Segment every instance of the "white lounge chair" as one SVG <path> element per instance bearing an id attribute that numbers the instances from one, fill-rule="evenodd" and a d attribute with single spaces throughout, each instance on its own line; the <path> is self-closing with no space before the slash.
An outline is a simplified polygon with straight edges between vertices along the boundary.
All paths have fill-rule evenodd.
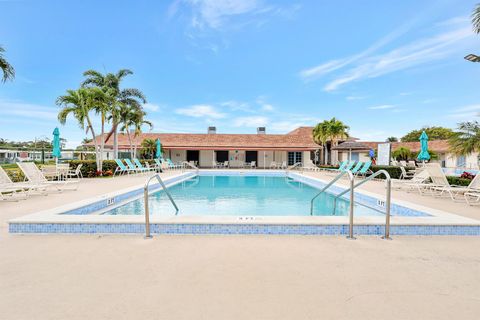
<path id="1" fill-rule="evenodd" d="M 17 165 L 22 171 L 28 181 L 35 185 L 51 187 L 55 187 L 58 191 L 62 191 L 68 189 L 74 190 L 78 189 L 79 181 L 78 179 L 74 180 L 67 180 L 51 181 L 47 180 L 43 174 L 37 166 L 32 162 L 18 162 Z"/>
<path id="2" fill-rule="evenodd" d="M 256 169 L 256 161 L 250 161 L 252 162 L 247 163 L 249 162 L 245 163 L 244 167 L 245 166 L 246 168 L 255 169 Z"/>
<path id="3" fill-rule="evenodd" d="M 464 193 L 464 198 L 468 205 L 480 205 L 480 190 L 472 190 Z M 477 174 L 477 176 L 480 175 L 480 174 Z"/>
<path id="4" fill-rule="evenodd" d="M 83 179 L 83 175 L 81 171 L 81 169 L 83 165 L 83 163 L 80 163 L 76 168 L 75 170 L 70 170 L 65 174 L 66 178 L 72 178 L 74 177 L 78 179 Z"/>

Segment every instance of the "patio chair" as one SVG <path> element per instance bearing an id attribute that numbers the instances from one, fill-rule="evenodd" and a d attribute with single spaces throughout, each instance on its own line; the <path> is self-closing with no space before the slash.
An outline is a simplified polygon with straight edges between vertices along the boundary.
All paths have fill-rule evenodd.
<path id="1" fill-rule="evenodd" d="M 136 158 L 133 159 L 133 160 L 137 167 L 141 169 L 142 171 L 146 172 L 150 171 L 154 171 L 156 169 L 154 168 L 148 167 L 144 167 L 140 161 Z"/>
<path id="2" fill-rule="evenodd" d="M 405 168 L 406 167 L 400 166 L 401 174 L 399 178 L 400 179 L 412 179 L 415 174 L 415 172 L 409 171 L 407 172 Z"/>
<path id="3" fill-rule="evenodd" d="M 4 169 L 0 165 L 0 201 L 16 201 L 27 198 L 32 190 L 38 190 L 44 192 L 47 187 L 41 187 L 31 183 L 27 182 L 13 182 L 8 175 Z"/>
<path id="4" fill-rule="evenodd" d="M 75 170 L 69 170 L 65 173 L 65 177 L 67 178 L 71 178 L 75 177 L 78 179 L 83 179 L 83 175 L 81 171 L 81 169 L 83 165 L 83 163 L 80 163 L 76 168 Z"/>
<path id="5" fill-rule="evenodd" d="M 399 160 L 399 165 L 403 167 L 406 167 L 407 166 L 407 162 L 405 160 L 401 160 L 400 162 Z"/>
<path id="6" fill-rule="evenodd" d="M 135 169 L 131 169 L 124 164 L 121 159 L 115 159 L 114 161 L 116 162 L 117 166 L 117 167 L 114 172 L 114 176 L 118 173 L 119 175 L 126 174 L 124 173 L 130 174 L 131 172 L 135 173 L 136 171 Z"/>
<path id="7" fill-rule="evenodd" d="M 347 171 L 352 170 L 353 166 L 355 165 L 355 161 L 348 161 L 345 163 L 347 164 L 342 167 L 342 163 L 338 169 L 327 169 L 328 172 L 338 173 Z"/>
<path id="8" fill-rule="evenodd" d="M 161 161 L 157 158 L 154 159 L 155 164 L 155 168 L 157 171 L 158 172 L 163 172 L 163 168 L 161 167 L 163 167 Z"/>
<path id="9" fill-rule="evenodd" d="M 224 161 L 223 164 L 224 169 L 225 168 L 229 168 L 229 161 Z"/>
<path id="10" fill-rule="evenodd" d="M 416 168 L 417 166 L 416 162 L 412 160 L 410 160 L 409 162 L 408 160 L 407 166 L 410 167 Z"/>
<path id="11" fill-rule="evenodd" d="M 245 167 L 248 168 L 252 169 L 256 169 L 256 161 L 252 161 L 248 163 L 245 163 Z"/>
<path id="12" fill-rule="evenodd" d="M 22 171 L 24 175 L 28 181 L 35 185 L 48 186 L 55 187 L 59 191 L 68 190 L 66 189 L 74 190 L 78 189 L 79 181 L 78 179 L 72 180 L 65 180 L 51 181 L 47 180 L 39 168 L 32 162 L 18 162 L 17 165 Z"/>
<path id="13" fill-rule="evenodd" d="M 409 180 L 401 179 L 391 179 L 392 183 L 392 188 L 397 189 L 413 190 L 417 190 L 421 193 L 421 187 L 428 182 L 430 178 L 427 170 L 420 170 L 415 172 L 414 176 Z"/>
<path id="14" fill-rule="evenodd" d="M 480 190 L 470 190 L 472 191 L 466 192 L 464 194 L 464 198 L 468 205 L 480 205 Z M 478 177 L 480 174 L 477 174 Z"/>
<path id="15" fill-rule="evenodd" d="M 362 168 L 364 163 L 360 161 L 358 161 L 355 166 L 351 169 L 351 173 L 355 175 L 356 175 L 357 172 Z"/>
<path id="16" fill-rule="evenodd" d="M 426 169 L 432 171 L 439 177 L 437 181 L 440 181 L 446 185 L 440 187 L 436 186 L 432 187 L 432 190 L 434 193 L 437 192 L 436 196 L 442 196 L 446 194 L 450 196 L 453 201 L 457 201 L 460 196 L 460 200 L 465 193 L 470 193 L 470 195 L 474 193 L 480 193 L 480 174 L 477 174 L 472 180 L 468 186 L 464 186 L 450 185 L 446 176 L 442 169 L 438 166 L 430 166 Z M 464 196 L 463 199 L 467 200 Z"/>
<path id="17" fill-rule="evenodd" d="M 287 163 L 286 161 L 282 161 L 281 168 L 282 169 L 287 169 L 288 168 Z"/>
<path id="18" fill-rule="evenodd" d="M 366 177 L 367 174 L 371 174 L 373 173 L 370 168 L 372 164 L 372 161 L 369 160 L 365 162 L 362 168 L 355 173 L 355 176 L 359 176 Z"/>
<path id="19" fill-rule="evenodd" d="M 321 170 L 330 171 L 340 171 L 344 170 L 347 165 L 350 162 L 346 160 L 340 163 L 339 168 L 333 169 L 335 168 L 321 168 Z"/>

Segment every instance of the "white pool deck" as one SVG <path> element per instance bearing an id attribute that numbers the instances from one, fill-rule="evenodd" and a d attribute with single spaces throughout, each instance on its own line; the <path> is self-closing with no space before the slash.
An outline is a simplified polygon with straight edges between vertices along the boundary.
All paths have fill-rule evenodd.
<path id="1" fill-rule="evenodd" d="M 146 241 L 140 236 L 111 235 L 107 236 L 75 235 L 14 235 L 8 233 L 8 220 L 105 193 L 142 184 L 146 177 L 132 176 L 115 179 L 84 179 L 78 191 L 38 196 L 16 203 L 0 203 L 0 318 L 9 320 L 52 319 L 189 319 L 259 319 L 263 320 L 306 319 L 477 319 L 480 312 L 480 236 L 401 236 L 387 242 L 374 236 L 360 236 L 354 242 L 338 236 L 208 235 L 183 236 L 173 235 L 160 235 Z M 428 206 L 470 218 L 478 218 L 480 209 L 445 200 L 394 191 L 394 198 Z M 382 187 L 374 182 L 361 188 L 375 193 Z"/>
<path id="2" fill-rule="evenodd" d="M 85 196 L 82 200 L 74 201 L 69 197 L 71 191 L 66 191 L 61 194 L 67 197 L 58 201 L 59 206 L 42 210 L 38 206 L 34 213 L 30 213 L 32 209 L 26 206 L 25 215 L 11 219 L 10 223 L 69 223 L 122 224 L 126 223 L 143 224 L 145 219 L 143 214 L 135 215 L 101 215 L 97 214 L 69 215 L 61 214 L 67 211 L 99 201 L 108 199 L 124 193 L 142 188 L 147 177 L 145 175 L 140 177 L 132 176 L 98 180 L 103 187 L 102 191 L 91 197 Z M 443 199 L 395 190 L 392 190 L 392 202 L 412 209 L 428 213 L 430 216 L 421 217 L 391 216 L 391 225 L 450 225 L 473 226 L 480 225 L 480 206 L 470 206 L 460 202 L 454 202 L 447 198 Z M 340 225 L 348 224 L 348 216 L 290 216 L 286 217 L 274 216 L 249 216 L 247 220 L 243 217 L 222 216 L 170 216 L 164 216 L 152 214 L 150 220 L 152 224 L 249 224 L 328 225 Z M 380 199 L 385 199 L 385 191 L 384 184 L 379 181 L 371 181 L 356 190 L 360 193 Z M 354 225 L 385 225 L 385 216 L 355 216 Z M 293 175 L 304 175 L 318 179 L 326 183 L 334 177 L 323 173 L 308 173 L 292 172 Z M 93 181 L 82 181 L 81 190 L 76 192 L 81 194 L 84 188 L 98 190 Z M 171 178 L 185 174 L 179 171 L 172 171 L 162 175 L 166 181 Z M 19 206 L 36 202 L 39 196 L 18 203 Z M 131 180 L 132 186 L 125 188 L 121 188 L 125 179 Z M 348 179 L 339 180 L 339 184 L 347 188 Z M 241 172 L 246 170 L 229 170 Z M 254 171 L 261 173 L 262 169 Z"/>

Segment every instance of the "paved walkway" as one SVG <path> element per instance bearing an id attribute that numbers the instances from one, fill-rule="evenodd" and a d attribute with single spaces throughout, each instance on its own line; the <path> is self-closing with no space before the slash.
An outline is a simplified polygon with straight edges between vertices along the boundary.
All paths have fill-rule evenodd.
<path id="1" fill-rule="evenodd" d="M 396 237 L 391 242 L 374 237 L 360 237 L 353 242 L 342 237 L 307 236 L 157 236 L 152 240 L 145 240 L 140 236 L 40 235 L 11 235 L 7 233 L 6 221 L 11 218 L 60 205 L 64 201 L 75 201 L 85 197 L 144 183 L 145 177 L 124 177 L 113 179 L 84 180 L 78 191 L 39 197 L 16 203 L 0 203 L 0 319 L 245 319 L 477 319 L 480 312 L 480 237 Z"/>

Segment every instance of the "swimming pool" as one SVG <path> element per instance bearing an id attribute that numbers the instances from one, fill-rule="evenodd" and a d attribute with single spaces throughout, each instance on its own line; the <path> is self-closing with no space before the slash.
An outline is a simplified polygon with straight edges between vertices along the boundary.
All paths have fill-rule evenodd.
<path id="1" fill-rule="evenodd" d="M 186 215 L 241 216 L 309 216 L 311 199 L 318 194 L 319 190 L 299 181 L 283 176 L 246 176 L 218 175 L 204 176 L 200 175 L 170 187 L 169 190 L 180 210 L 176 212 L 164 191 L 158 191 L 150 195 L 149 201 L 150 205 L 150 211 L 152 215 Z M 328 193 L 323 193 L 314 201 L 313 216 L 348 216 L 349 202 L 344 199 L 338 199 L 335 213 L 333 209 L 334 194 Z M 107 215 L 144 215 L 144 198 L 140 198 L 103 213 Z M 355 203 L 355 214 L 361 216 L 374 216 L 383 215 L 380 211 Z"/>
<path id="2" fill-rule="evenodd" d="M 179 171 L 166 177 L 164 181 L 181 210 L 176 214 L 157 184 L 150 185 L 150 225 L 152 234 L 275 234 L 316 235 L 347 235 L 349 231 L 349 216 L 347 215 L 348 195 L 339 200 L 336 213 L 332 215 L 332 197 L 347 189 L 341 185 L 334 185 L 329 188 L 329 193 L 315 201 L 314 214 L 310 216 L 310 199 L 331 180 L 324 180 L 297 172 L 288 172 L 277 170 L 201 170 L 196 171 Z M 92 234 L 145 234 L 145 218 L 142 198 L 145 185 L 138 185 L 115 191 L 9 220 L 9 232 L 19 234 L 79 233 Z M 392 198 L 391 209 L 391 235 L 480 235 L 480 225 L 478 221 L 442 211 Z M 386 221 L 384 196 L 358 189 L 355 193 L 354 234 L 371 235 L 384 235 Z"/>

